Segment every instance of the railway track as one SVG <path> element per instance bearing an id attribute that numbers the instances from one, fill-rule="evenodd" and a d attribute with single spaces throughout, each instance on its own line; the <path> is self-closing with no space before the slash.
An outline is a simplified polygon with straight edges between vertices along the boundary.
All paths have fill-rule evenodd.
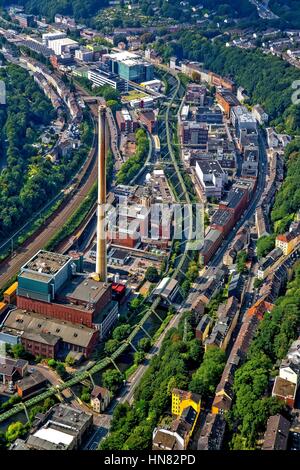
<path id="1" fill-rule="evenodd" d="M 17 249 L 15 254 L 4 260 L 0 265 L 0 289 L 3 289 L 7 284 L 18 272 L 23 265 L 39 250 L 43 248 L 46 244 L 56 233 L 63 224 L 68 220 L 88 194 L 91 188 L 95 182 L 97 177 L 97 161 L 96 156 L 97 152 L 96 125 L 94 118 L 94 137 L 93 144 L 88 157 L 82 168 L 76 177 L 78 182 L 76 191 L 69 201 L 65 204 L 63 208 L 60 208 L 46 220 L 45 224 L 38 229 L 22 246 Z"/>
<path id="2" fill-rule="evenodd" d="M 150 304 L 144 304 L 145 313 L 139 323 L 134 327 L 129 336 L 110 357 L 106 357 L 97 362 L 89 369 L 75 374 L 72 378 L 61 384 L 56 387 L 51 387 L 46 391 L 26 401 L 26 408 L 33 406 L 47 398 L 57 394 L 59 390 L 60 392 L 79 383 L 88 378 L 92 375 L 101 371 L 116 361 L 126 350 L 145 323 L 155 311 L 160 302 L 159 296 Z M 181 84 L 177 76 L 175 77 L 176 83 L 175 85 L 173 76 L 169 74 L 169 80 L 174 83 L 169 93 L 170 101 L 166 107 L 165 116 L 165 120 L 167 141 L 167 145 L 171 158 L 172 163 L 180 185 L 178 189 L 177 196 L 178 200 L 182 199 L 182 195 L 184 195 L 184 201 L 190 204 L 190 198 L 179 168 L 173 149 L 171 140 L 169 123 L 170 119 L 170 109 L 177 97 Z M 184 243 L 181 256 L 178 265 L 170 277 L 177 279 L 184 268 L 188 259 L 187 243 Z M 25 403 L 17 403 L 14 407 L 7 411 L 0 414 L 0 423 L 15 415 L 20 412 L 24 411 Z M 29 258 L 28 250 L 23 256 L 24 262 Z M 87 183 L 97 171 L 93 169 L 92 173 Z M 34 255 L 38 244 L 32 248 Z M 44 242 L 44 236 L 38 243 Z"/>

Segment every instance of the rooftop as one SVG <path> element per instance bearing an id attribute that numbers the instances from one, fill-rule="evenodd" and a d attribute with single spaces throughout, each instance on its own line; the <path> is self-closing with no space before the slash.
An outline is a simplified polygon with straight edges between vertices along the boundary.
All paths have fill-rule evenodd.
<path id="1" fill-rule="evenodd" d="M 294 399 L 296 392 L 296 384 L 290 382 L 278 376 L 277 376 L 275 380 L 275 381 L 272 392 L 272 396 L 277 396 L 282 397 L 286 399 Z"/>
<path id="2" fill-rule="evenodd" d="M 29 375 L 17 381 L 16 384 L 23 392 L 27 390 L 36 385 L 40 385 L 44 384 L 48 381 L 47 380 L 44 375 L 40 372 L 36 370 Z"/>
<path id="3" fill-rule="evenodd" d="M 23 266 L 21 271 L 26 270 L 32 271 L 38 273 L 53 275 L 57 273 L 71 258 L 67 256 L 57 253 L 47 251 L 41 250 L 37 253 Z"/>
<path id="4" fill-rule="evenodd" d="M 77 301 L 82 302 L 96 303 L 108 289 L 109 285 L 105 283 L 96 281 L 90 277 L 80 274 L 72 277 L 72 278 L 59 293 L 59 297 Z"/>
<path id="5" fill-rule="evenodd" d="M 290 422 L 281 415 L 277 414 L 278 415 L 272 416 L 268 419 L 266 433 L 265 431 L 264 442 L 261 450 L 287 450 L 287 445 L 290 426 Z"/>
<path id="6" fill-rule="evenodd" d="M 226 422 L 224 417 L 220 414 L 216 414 L 208 413 L 198 441 L 197 450 L 220 450 L 225 430 Z"/>
<path id="7" fill-rule="evenodd" d="M 158 448 L 170 450 L 178 450 L 182 449 L 175 435 L 169 431 L 164 429 L 156 429 L 154 432 L 153 444 L 153 448 L 156 449 Z"/>
<path id="8" fill-rule="evenodd" d="M 7 356 L 3 357 L 0 357 L 0 373 L 6 375 L 12 375 L 16 369 L 25 368 L 28 364 L 27 360 L 20 359 L 14 359 Z"/>
<path id="9" fill-rule="evenodd" d="M 76 324 L 52 318 L 48 318 L 32 312 L 24 312 L 24 310 L 16 309 L 10 312 L 3 325 L 5 333 L 9 333 L 31 338 L 34 338 L 38 341 L 46 342 L 52 345 L 58 341 L 54 338 L 61 338 L 64 342 L 83 347 L 88 347 L 95 330 L 80 324 Z"/>

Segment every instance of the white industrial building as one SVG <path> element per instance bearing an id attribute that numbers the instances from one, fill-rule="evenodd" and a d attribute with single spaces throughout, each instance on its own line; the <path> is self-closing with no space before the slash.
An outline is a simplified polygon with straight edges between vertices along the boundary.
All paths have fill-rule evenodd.
<path id="1" fill-rule="evenodd" d="M 228 182 L 228 176 L 217 161 L 197 161 L 195 169 L 198 180 L 204 193 L 206 197 L 215 197 L 219 199 L 221 198 L 224 185 Z"/>
<path id="2" fill-rule="evenodd" d="M 79 48 L 79 46 L 78 42 L 69 38 L 65 37 L 64 38 L 51 40 L 48 41 L 48 47 L 53 50 L 56 55 L 61 56 L 63 52 L 71 52 L 71 51 Z"/>
<path id="3" fill-rule="evenodd" d="M 42 34 L 42 40 L 44 45 L 48 46 L 49 41 L 51 41 L 66 38 L 66 33 L 59 31 L 53 31 L 55 32 L 46 33 Z"/>

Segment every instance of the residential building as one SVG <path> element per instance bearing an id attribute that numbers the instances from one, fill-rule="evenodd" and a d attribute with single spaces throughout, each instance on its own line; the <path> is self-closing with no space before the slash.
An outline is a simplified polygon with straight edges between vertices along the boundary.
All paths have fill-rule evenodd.
<path id="1" fill-rule="evenodd" d="M 218 230 L 212 229 L 210 229 L 208 233 L 206 235 L 204 241 L 203 246 L 200 251 L 199 256 L 200 263 L 202 266 L 207 264 L 210 260 L 213 255 L 217 251 L 221 244 L 224 238 L 224 236 L 222 232 Z"/>
<path id="2" fill-rule="evenodd" d="M 6 385 L 10 382 L 15 382 L 20 379 L 26 375 L 28 371 L 28 361 L 21 359 L 14 359 L 7 356 L 3 356 L 5 357 L 0 357 L 0 384 Z"/>
<path id="3" fill-rule="evenodd" d="M 270 312 L 274 305 L 261 298 L 248 310 L 242 324 L 237 337 L 234 343 L 230 354 L 226 364 L 220 381 L 217 387 L 215 397 L 212 406 L 212 414 L 221 414 L 225 413 L 231 409 L 232 403 L 234 396 L 233 388 L 234 376 L 237 369 L 243 361 L 248 350 L 251 342 L 256 332 L 260 322 L 266 312 Z"/>
<path id="4" fill-rule="evenodd" d="M 300 223 L 297 223 L 295 228 L 284 234 L 281 234 L 277 235 L 275 243 L 277 248 L 280 248 L 285 256 L 289 255 L 300 241 Z"/>
<path id="5" fill-rule="evenodd" d="M 17 21 L 22 28 L 28 28 L 33 27 L 37 24 L 36 23 L 34 15 L 30 15 L 22 13 L 18 13 L 14 15 L 13 14 L 12 18 Z"/>
<path id="6" fill-rule="evenodd" d="M 138 117 L 141 123 L 145 125 L 148 131 L 151 135 L 155 133 L 157 130 L 157 122 L 155 114 L 152 110 L 144 110 L 142 109 L 138 111 Z"/>
<path id="7" fill-rule="evenodd" d="M 240 103 L 236 96 L 230 91 L 226 89 L 221 89 L 216 92 L 216 99 L 223 112 L 225 113 L 227 117 L 230 117 L 231 110 L 232 108 L 240 105 Z"/>
<path id="8" fill-rule="evenodd" d="M 188 391 L 184 391 L 179 389 L 172 389 L 172 401 L 171 410 L 173 415 L 180 416 L 186 408 L 190 407 L 194 408 L 197 413 L 200 413 L 201 404 L 201 400 L 199 395 Z"/>
<path id="9" fill-rule="evenodd" d="M 197 450 L 213 450 L 211 451 L 221 450 L 223 440 L 225 432 L 226 425 L 226 421 L 222 415 L 216 414 L 208 413 L 205 422 L 201 431 L 197 446 Z"/>
<path id="10" fill-rule="evenodd" d="M 168 427 L 162 428 L 155 428 L 153 433 L 152 444 L 152 450 L 186 450 L 194 430 L 200 413 L 201 403 L 201 399 L 199 395 L 177 389 L 173 389 L 172 394 L 172 413 L 175 418 Z"/>
<path id="11" fill-rule="evenodd" d="M 212 326 L 212 319 L 206 314 L 207 315 L 203 315 L 196 328 L 195 333 L 196 338 L 203 342 L 205 341 L 209 334 L 211 326 Z"/>
<path id="12" fill-rule="evenodd" d="M 267 123 L 269 119 L 269 117 L 268 115 L 260 105 L 255 105 L 252 110 L 252 113 L 255 118 L 260 125 L 263 125 Z"/>
<path id="13" fill-rule="evenodd" d="M 102 387 L 95 385 L 91 393 L 91 406 L 94 412 L 100 413 L 105 411 L 108 406 L 110 402 L 110 393 L 108 389 L 104 387 Z"/>
<path id="14" fill-rule="evenodd" d="M 268 255 L 259 262 L 259 265 L 257 273 L 257 277 L 262 280 L 266 278 L 270 271 L 273 267 L 277 260 L 282 256 L 283 252 L 281 248 L 277 247 L 277 248 L 273 249 Z"/>
<path id="15" fill-rule="evenodd" d="M 290 421 L 289 421 L 281 415 L 277 413 L 277 415 L 272 416 L 268 419 L 266 432 L 265 432 L 263 445 L 262 446 L 262 450 L 276 451 L 281 450 L 287 450 L 288 439 L 290 427 Z"/>
<path id="16" fill-rule="evenodd" d="M 297 388 L 296 384 L 284 379 L 279 376 L 277 376 L 275 380 L 272 392 L 272 396 L 276 397 L 283 401 L 291 408 L 295 407 L 294 406 L 297 389 Z"/>
<path id="17" fill-rule="evenodd" d="M 187 85 L 185 100 L 188 102 L 202 106 L 204 106 L 206 95 L 207 90 L 205 86 L 198 84 L 192 83 Z"/>
<path id="18" fill-rule="evenodd" d="M 298 409 L 297 409 L 292 412 L 292 420 L 289 433 L 288 448 L 290 450 L 300 450 L 300 410 Z"/>
<path id="19" fill-rule="evenodd" d="M 237 323 L 238 318 L 239 310 L 238 300 L 234 297 L 230 297 L 225 304 L 221 304 L 219 308 L 217 313 L 218 319 L 209 337 L 205 341 L 205 352 L 210 348 L 217 347 L 225 351 L 227 347 L 231 337 L 233 331 Z"/>
<path id="20" fill-rule="evenodd" d="M 125 107 L 121 110 L 116 112 L 116 119 L 120 132 L 130 133 L 134 133 L 139 126 L 139 124 L 135 118 L 134 119 L 132 115 Z"/>

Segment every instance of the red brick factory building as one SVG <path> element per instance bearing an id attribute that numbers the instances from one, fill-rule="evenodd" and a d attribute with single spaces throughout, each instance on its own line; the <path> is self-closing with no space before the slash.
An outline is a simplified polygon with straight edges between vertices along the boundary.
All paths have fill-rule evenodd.
<path id="1" fill-rule="evenodd" d="M 41 250 L 35 255 L 22 267 L 18 276 L 17 299 L 16 298 L 17 309 L 11 311 L 4 320 L 0 334 L 0 339 L 11 344 L 22 342 L 26 349 L 36 355 L 41 354 L 48 357 L 56 357 L 61 349 L 79 352 L 88 357 L 98 341 L 103 339 L 114 324 L 118 317 L 118 302 L 112 299 L 112 284 L 95 281 L 89 274 L 83 272 L 83 256 L 64 255 Z"/>

